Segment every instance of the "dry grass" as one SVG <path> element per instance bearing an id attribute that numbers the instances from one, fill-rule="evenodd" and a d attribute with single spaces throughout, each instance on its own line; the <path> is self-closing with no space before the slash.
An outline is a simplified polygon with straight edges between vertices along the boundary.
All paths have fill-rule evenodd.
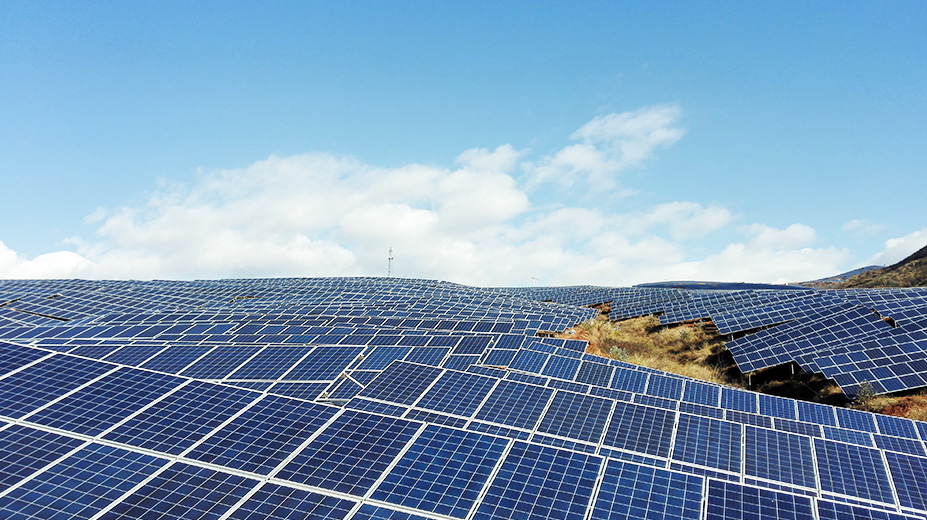
<path id="1" fill-rule="evenodd" d="M 688 326 L 672 328 L 656 329 L 660 322 L 654 317 L 646 317 L 627 320 L 615 324 L 601 317 L 580 324 L 564 337 L 587 340 L 589 353 L 715 383 L 739 386 L 737 381 L 726 376 L 723 367 L 714 361 L 724 349 L 723 344 L 719 339 L 708 334 L 699 326 Z"/>
<path id="2" fill-rule="evenodd" d="M 907 418 L 922 421 L 927 421 L 927 389 L 917 394 L 899 397 L 895 396 L 866 396 L 858 397 L 857 402 L 854 408 L 861 410 Z"/>

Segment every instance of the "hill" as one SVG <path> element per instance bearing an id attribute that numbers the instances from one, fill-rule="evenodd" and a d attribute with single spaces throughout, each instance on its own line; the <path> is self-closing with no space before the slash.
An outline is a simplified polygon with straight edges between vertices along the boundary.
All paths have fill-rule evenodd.
<path id="1" fill-rule="evenodd" d="M 834 288 L 873 288 L 896 287 L 916 287 L 927 286 L 927 245 L 905 259 L 893 265 L 880 269 L 867 271 L 851 277 L 844 282 L 834 286 Z"/>

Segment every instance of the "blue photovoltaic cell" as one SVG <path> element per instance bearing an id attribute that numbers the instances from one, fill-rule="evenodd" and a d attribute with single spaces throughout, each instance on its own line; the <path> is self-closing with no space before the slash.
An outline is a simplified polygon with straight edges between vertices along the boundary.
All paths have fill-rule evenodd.
<path id="1" fill-rule="evenodd" d="M 181 463 L 176 463 L 165 470 L 103 515 L 100 520 L 156 518 L 160 520 L 183 519 L 211 519 L 218 518 L 243 498 L 245 494 L 256 486 L 258 481 L 209 469 L 196 467 Z"/>
<path id="2" fill-rule="evenodd" d="M 876 424 L 872 414 L 848 408 L 836 407 L 835 410 L 837 417 L 838 425 L 843 428 L 875 433 L 877 432 Z"/>
<path id="3" fill-rule="evenodd" d="M 492 480 L 485 496 L 477 508 L 475 518 L 486 519 L 498 519 L 547 520 L 553 518 L 565 520 L 581 520 L 585 517 L 603 459 L 599 457 L 516 441 L 497 474 Z"/>
<path id="4" fill-rule="evenodd" d="M 143 364 L 142 368 L 176 374 L 180 372 L 186 367 L 208 352 L 215 347 L 203 346 L 172 346 L 157 355 Z"/>
<path id="5" fill-rule="evenodd" d="M 645 393 L 648 395 L 677 401 L 681 399 L 683 382 L 681 379 L 664 376 L 657 374 L 651 374 L 647 386 Z"/>
<path id="6" fill-rule="evenodd" d="M 816 484 L 812 456 L 811 440 L 807 437 L 771 430 L 746 426 L 746 435 L 745 474 L 753 476 L 806 487 L 815 488 Z"/>
<path id="7" fill-rule="evenodd" d="M 672 457 L 675 460 L 739 473 L 741 461 L 741 434 L 742 426 L 734 423 L 703 417 L 682 414 L 679 419 L 679 424 L 675 440 Z"/>
<path id="8" fill-rule="evenodd" d="M 705 417 L 709 417 L 719 419 L 723 419 L 725 414 L 724 410 L 717 407 L 704 406 L 680 401 L 678 411 L 682 413 L 687 413 L 693 415 L 697 415 Z"/>
<path id="9" fill-rule="evenodd" d="M 229 379 L 277 379 L 282 376 L 308 352 L 314 347 L 302 346 L 272 346 L 267 347 L 231 374 L 225 377 Z"/>
<path id="10" fill-rule="evenodd" d="M 329 383 L 281 383 L 277 382 L 268 391 L 279 395 L 308 400 L 315 400 L 329 385 Z"/>
<path id="11" fill-rule="evenodd" d="M 924 450 L 924 446 L 922 442 L 910 439 L 899 437 L 885 436 L 887 435 L 873 434 L 876 446 L 883 450 L 890 451 L 900 452 L 918 456 L 927 456 Z"/>
<path id="12" fill-rule="evenodd" d="M 167 463 L 167 460 L 102 445 L 91 445 L 68 457 L 9 493 L 0 500 L 0 517 L 12 520 L 39 518 L 58 519 L 86 519 L 91 517 Z"/>
<path id="13" fill-rule="evenodd" d="M 377 378 L 372 381 L 358 396 L 389 401 L 400 404 L 412 404 L 419 396 L 438 376 L 443 370 L 439 368 L 401 362 L 394 362 Z"/>
<path id="14" fill-rule="evenodd" d="M 574 379 L 578 382 L 604 387 L 608 386 L 615 368 L 605 364 L 583 361 Z"/>
<path id="15" fill-rule="evenodd" d="M 533 429 L 544 410 L 550 398 L 554 391 L 550 389 L 516 382 L 502 380 L 490 394 L 486 402 L 479 410 L 475 417 L 480 420 L 528 429 Z"/>
<path id="16" fill-rule="evenodd" d="M 814 437 L 822 437 L 822 428 L 820 425 L 796 421 L 781 419 L 774 419 L 774 428 L 781 431 L 789 432 Z"/>
<path id="17" fill-rule="evenodd" d="M 445 368 L 462 371 L 467 370 L 471 365 L 478 364 L 481 356 L 469 355 L 450 355 L 442 362 L 441 366 Z"/>
<path id="18" fill-rule="evenodd" d="M 843 503 L 818 500 L 818 504 L 819 520 L 915 520 L 921 517 L 915 517 L 882 510 L 866 508 Z"/>
<path id="19" fill-rule="evenodd" d="M 482 360 L 482 364 L 501 367 L 507 367 L 514 358 L 518 351 L 517 350 L 497 349 L 492 349 L 486 353 Z"/>
<path id="20" fill-rule="evenodd" d="M 444 347 L 414 347 L 410 353 L 406 356 L 405 361 L 410 362 L 433 366 L 438 366 L 451 350 L 450 348 Z"/>
<path id="21" fill-rule="evenodd" d="M 873 414 L 878 424 L 879 433 L 900 437 L 904 437 L 912 439 L 919 439 L 914 421 L 907 419 L 888 415 L 878 414 Z"/>
<path id="22" fill-rule="evenodd" d="M 85 443 L 84 441 L 66 437 L 56 434 L 16 425 L 12 425 L 8 428 L 0 431 L 0 465 L 0 491 L 37 471 Z"/>
<path id="23" fill-rule="evenodd" d="M 290 455 L 292 451 L 334 415 L 336 408 L 271 395 L 267 396 L 210 437 L 188 454 L 189 458 L 251 472 L 267 474 Z"/>
<path id="24" fill-rule="evenodd" d="M 927 482 L 927 458 L 891 452 L 885 452 L 888 466 L 891 472 L 898 496 L 899 501 L 902 506 L 923 510 L 927 509 L 927 486 L 923 483 Z"/>
<path id="25" fill-rule="evenodd" d="M 29 421 L 86 435 L 94 436 L 102 432 L 186 381 L 178 377 L 130 368 L 120 368 L 119 370 L 70 395 L 33 415 L 29 416 Z"/>
<path id="26" fill-rule="evenodd" d="M 756 414 L 758 411 L 757 398 L 755 393 L 749 392 L 728 387 L 723 387 L 721 394 L 721 407 L 725 409 Z"/>
<path id="27" fill-rule="evenodd" d="M 700 477 L 613 460 L 608 460 L 598 497 L 592 510 L 591 520 L 679 519 L 684 520 L 698 520 L 700 516 L 703 479 Z"/>
<path id="28" fill-rule="evenodd" d="M 744 424 L 768 428 L 772 428 L 773 423 L 772 418 L 756 414 L 749 413 L 732 410 L 725 410 L 725 417 L 727 420 Z"/>
<path id="29" fill-rule="evenodd" d="M 463 418 L 459 418 L 440 413 L 430 412 L 415 409 L 411 409 L 405 416 L 406 419 L 443 425 L 463 429 L 469 420 Z"/>
<path id="30" fill-rule="evenodd" d="M 810 497 L 794 495 L 722 481 L 708 480 L 708 499 L 706 520 L 756 519 L 793 520 L 815 520 Z"/>
<path id="31" fill-rule="evenodd" d="M 166 348 L 168 348 L 164 345 L 151 346 L 132 345 L 125 346 L 108 356 L 105 361 L 133 366 L 139 366 L 147 360 Z"/>
<path id="32" fill-rule="evenodd" d="M 587 395 L 558 391 L 554 397 L 537 430 L 546 433 L 594 443 L 598 443 L 607 422 L 612 403 L 610 400 Z"/>
<path id="33" fill-rule="evenodd" d="M 581 360 L 568 358 L 559 356 L 551 356 L 543 370 L 542 375 L 555 378 L 572 380 L 578 372 Z"/>
<path id="34" fill-rule="evenodd" d="M 0 342 L 0 376 L 17 369 L 50 354 L 48 352 L 32 348 L 18 346 L 6 343 Z"/>
<path id="35" fill-rule="evenodd" d="M 813 439 L 821 487 L 822 490 L 883 502 L 890 503 L 894 501 L 886 470 L 879 451 L 875 449 L 823 439 Z"/>
<path id="36" fill-rule="evenodd" d="M 549 356 L 548 354 L 529 350 L 520 350 L 510 365 L 509 369 L 535 373 L 540 373 Z"/>
<path id="37" fill-rule="evenodd" d="M 250 403 L 256 400 L 261 394 L 251 391 L 194 381 L 144 411 L 104 436 L 105 439 L 174 455 L 178 455 Z"/>
<path id="38" fill-rule="evenodd" d="M 682 400 L 686 402 L 701 405 L 715 407 L 719 406 L 719 402 L 720 388 L 716 386 L 691 380 L 687 380 L 685 384 Z"/>
<path id="39" fill-rule="evenodd" d="M 269 483 L 262 486 L 259 490 L 229 516 L 229 520 L 342 520 L 356 504 L 351 501 Z"/>
<path id="40" fill-rule="evenodd" d="M 421 424 L 404 420 L 348 410 L 342 414 L 276 475 L 279 478 L 344 493 L 362 495 L 370 488 L 413 436 Z"/>
<path id="41" fill-rule="evenodd" d="M 383 370 L 393 361 L 403 359 L 410 351 L 412 347 L 386 346 L 377 346 L 373 351 L 366 355 L 363 361 L 354 368 L 365 370 Z"/>
<path id="42" fill-rule="evenodd" d="M 379 414 L 400 417 L 408 410 L 408 407 L 382 403 L 355 397 L 345 405 L 345 408 L 354 410 L 374 412 Z"/>
<path id="43" fill-rule="evenodd" d="M 477 408 L 498 380 L 473 374 L 449 371 L 442 375 L 438 380 L 414 406 L 441 412 L 469 417 Z"/>
<path id="44" fill-rule="evenodd" d="M 68 352 L 71 354 L 100 360 L 121 347 L 120 345 L 103 345 L 93 346 L 87 345 L 89 346 L 81 346 Z"/>
<path id="45" fill-rule="evenodd" d="M 853 430 L 848 430 L 826 426 L 822 426 L 825 438 L 853 444 L 875 447 L 875 443 L 870 433 Z"/>
<path id="46" fill-rule="evenodd" d="M 676 416 L 675 412 L 630 403 L 616 402 L 612 418 L 603 441 L 604 445 L 656 456 L 665 457 L 669 454 L 672 431 Z"/>
<path id="47" fill-rule="evenodd" d="M 363 504 L 355 515 L 351 517 L 351 520 L 429 520 L 424 517 L 405 512 L 401 512 L 375 506 L 371 504 Z"/>
<path id="48" fill-rule="evenodd" d="M 793 420 L 797 419 L 797 412 L 794 400 L 765 394 L 758 394 L 760 414 L 777 418 Z"/>
<path id="49" fill-rule="evenodd" d="M 371 495 L 373 499 L 458 518 L 466 518 L 510 440 L 471 432 L 429 425 L 414 442 Z"/>
<path id="50" fill-rule="evenodd" d="M 257 346 L 220 346 L 208 353 L 189 367 L 182 371 L 180 375 L 202 379 L 223 379 L 261 349 Z"/>
<path id="51" fill-rule="evenodd" d="M 324 400 L 349 400 L 363 390 L 363 387 L 348 378 L 343 378 L 329 385 L 325 395 L 320 398 Z"/>
<path id="52" fill-rule="evenodd" d="M 798 408 L 798 417 L 800 421 L 808 422 L 830 426 L 836 426 L 836 418 L 833 407 L 805 401 L 796 401 Z"/>
<path id="53" fill-rule="evenodd" d="M 330 347 L 322 346 L 316 348 L 294 367 L 292 371 L 288 372 L 284 377 L 288 380 L 301 380 L 305 381 L 320 380 L 333 380 L 350 365 L 359 354 L 364 351 L 364 347 Z"/>
<path id="54" fill-rule="evenodd" d="M 113 365 L 87 359 L 58 355 L 0 380 L 0 415 L 17 418 L 40 407 L 99 376 L 115 368 Z"/>

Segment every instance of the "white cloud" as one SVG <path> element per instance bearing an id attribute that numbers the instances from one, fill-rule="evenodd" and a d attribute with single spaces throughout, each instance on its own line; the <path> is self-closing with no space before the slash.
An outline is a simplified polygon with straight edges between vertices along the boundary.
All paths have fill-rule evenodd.
<path id="1" fill-rule="evenodd" d="M 386 275 L 388 248 L 394 248 L 396 276 L 442 279 L 477 285 L 533 285 L 535 276 L 541 284 L 580 284 L 624 285 L 670 279 L 702 279 L 724 281 L 798 281 L 836 273 L 847 255 L 846 251 L 814 247 L 815 230 L 800 223 L 781 229 L 758 224 L 734 228 L 735 215 L 721 205 L 678 200 L 631 212 L 612 207 L 579 207 L 563 202 L 548 206 L 534 206 L 519 171 L 527 152 L 505 144 L 494 149 L 476 148 L 464 151 L 451 167 L 415 164 L 383 169 L 357 160 L 318 152 L 286 157 L 273 156 L 241 169 L 201 171 L 187 184 L 162 182 L 143 204 L 110 209 L 94 209 L 86 221 L 96 226 L 95 236 L 68 240 L 77 252 L 61 251 L 26 259 L 0 244 L 0 275 L 7 277 L 164 278 L 214 278 L 218 277 Z M 671 145 L 683 135 L 675 126 L 680 111 L 671 105 L 596 118 L 573 133 L 578 142 L 528 168 L 528 175 L 542 174 L 545 167 L 571 181 L 587 181 L 641 164 L 658 149 Z M 744 233 L 745 241 L 711 249 L 708 239 L 725 231 Z"/>
<path id="2" fill-rule="evenodd" d="M 90 261 L 78 254 L 70 251 L 60 251 L 43 254 L 31 259 L 23 258 L 0 241 L 0 278 L 11 279 L 73 278 L 90 277 L 94 271 L 94 265 Z"/>
<path id="3" fill-rule="evenodd" d="M 762 250 L 790 250 L 810 246 L 816 240 L 816 233 L 814 229 L 806 225 L 797 223 L 789 226 L 785 229 L 777 229 L 761 224 L 755 224 L 745 227 L 744 232 L 750 237 L 749 244 L 753 249 Z"/>
<path id="4" fill-rule="evenodd" d="M 859 266 L 882 265 L 886 266 L 894 264 L 904 259 L 927 245 L 927 228 L 925 228 L 901 237 L 889 239 L 885 243 L 883 251 L 875 255 Z"/>
<path id="5" fill-rule="evenodd" d="M 562 186 L 571 186 L 578 182 L 601 183 L 608 187 L 615 185 L 615 175 L 624 170 L 641 165 L 654 154 L 656 150 L 669 147 L 684 136 L 685 131 L 675 126 L 680 116 L 680 109 L 674 105 L 662 105 L 642 108 L 633 112 L 615 113 L 595 118 L 572 134 L 571 138 L 582 142 L 561 149 L 552 155 L 544 157 L 537 162 L 525 162 L 522 167 L 530 174 L 532 186 L 550 181 Z"/>
<path id="6" fill-rule="evenodd" d="M 844 231 L 862 235 L 876 235 L 884 230 L 884 226 L 865 219 L 853 219 L 842 225 L 842 230 Z"/>

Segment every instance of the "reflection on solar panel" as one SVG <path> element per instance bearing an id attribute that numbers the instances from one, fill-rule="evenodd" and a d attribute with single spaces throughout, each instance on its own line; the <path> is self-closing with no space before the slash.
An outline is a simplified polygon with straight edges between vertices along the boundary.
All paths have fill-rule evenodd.
<path id="1" fill-rule="evenodd" d="M 852 388 L 869 378 L 876 390 L 927 383 L 927 356 L 919 366 L 927 290 L 820 293 L 767 287 L 477 288 L 424 280 L 357 278 L 185 281 L 0 281 L 0 518 L 352 519 L 431 520 L 502 518 L 541 519 L 672 518 L 842 518 L 897 519 L 927 517 L 927 424 L 738 390 L 586 354 L 584 342 L 547 337 L 537 331 L 560 331 L 597 315 L 583 305 L 610 302 L 613 318 L 659 314 L 662 322 L 713 319 L 725 330 L 751 332 L 733 343 L 755 337 L 757 359 L 794 361 L 815 370 L 832 371 Z M 849 332 L 875 334 L 857 342 Z M 776 338 L 797 344 L 792 351 Z"/>

